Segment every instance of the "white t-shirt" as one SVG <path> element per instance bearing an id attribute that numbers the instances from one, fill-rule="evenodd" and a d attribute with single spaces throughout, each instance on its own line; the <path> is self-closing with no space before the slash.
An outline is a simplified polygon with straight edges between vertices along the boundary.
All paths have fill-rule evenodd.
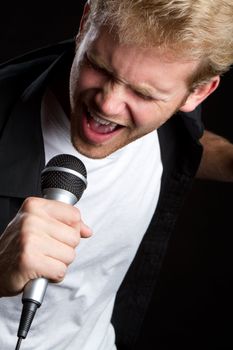
<path id="1" fill-rule="evenodd" d="M 70 137 L 70 124 L 61 107 L 51 92 L 47 91 L 42 103 L 42 124 L 45 146 L 46 162 L 55 155 L 62 153 L 68 153 L 76 156 L 82 160 L 87 169 L 88 186 L 77 205 L 81 212 L 83 221 L 93 229 L 93 236 L 87 239 L 81 239 L 75 261 L 69 266 L 67 274 L 63 282 L 56 284 L 49 283 L 42 306 L 38 309 L 26 339 L 22 341 L 21 350 L 33 349 L 40 350 L 116 350 L 114 329 L 110 322 L 116 294 L 119 287 L 135 255 L 139 245 L 148 227 L 156 207 L 160 190 L 162 167 L 157 132 L 155 131 L 133 142 L 103 159 L 90 159 L 78 153 L 71 144 Z M 14 297 L 0 299 L 0 349 L 13 350 L 16 343 L 17 330 L 22 307 L 21 295 Z"/>

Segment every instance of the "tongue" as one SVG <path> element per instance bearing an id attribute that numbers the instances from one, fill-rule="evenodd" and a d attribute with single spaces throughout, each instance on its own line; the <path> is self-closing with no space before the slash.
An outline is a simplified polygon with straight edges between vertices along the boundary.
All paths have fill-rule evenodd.
<path id="1" fill-rule="evenodd" d="M 105 125 L 101 124 L 93 119 L 94 118 L 89 118 L 89 123 L 91 130 L 97 133 L 102 134 L 107 134 L 112 132 L 116 129 L 117 125 L 111 125 L 113 124 Z"/>

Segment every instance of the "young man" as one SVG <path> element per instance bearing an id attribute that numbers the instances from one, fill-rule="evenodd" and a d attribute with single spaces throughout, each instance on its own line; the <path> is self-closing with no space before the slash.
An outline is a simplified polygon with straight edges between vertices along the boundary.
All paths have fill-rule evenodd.
<path id="1" fill-rule="evenodd" d="M 108 1 L 94 0 L 86 5 L 76 40 L 75 56 L 72 42 L 58 44 L 57 46 L 37 51 L 2 66 L 1 81 L 1 168 L 0 181 L 1 207 L 0 274 L 1 278 L 0 327 L 4 336 L 0 338 L 1 348 L 12 349 L 15 343 L 21 308 L 21 293 L 28 281 L 42 276 L 55 283 L 50 283 L 43 304 L 43 310 L 37 313 L 24 345 L 25 349 L 117 349 L 134 349 L 155 285 L 167 244 L 185 195 L 199 167 L 202 151 L 199 140 L 208 146 L 213 140 L 203 133 L 200 117 L 200 105 L 218 86 L 221 74 L 233 63 L 232 24 L 233 6 L 230 1 L 202 1 L 191 3 L 187 0 L 176 2 L 170 0 L 156 1 Z M 58 153 L 73 154 L 81 159 L 87 168 L 88 186 L 77 206 L 73 207 L 66 204 L 41 198 L 40 175 L 45 163 Z M 202 174 L 216 176 L 213 157 L 205 146 L 207 153 L 199 169 Z M 223 141 L 227 156 L 220 155 L 225 168 L 231 170 L 232 146 L 227 141 Z M 217 136 L 213 143 L 217 150 L 222 139 Z M 227 181 L 233 173 L 227 170 Z"/>

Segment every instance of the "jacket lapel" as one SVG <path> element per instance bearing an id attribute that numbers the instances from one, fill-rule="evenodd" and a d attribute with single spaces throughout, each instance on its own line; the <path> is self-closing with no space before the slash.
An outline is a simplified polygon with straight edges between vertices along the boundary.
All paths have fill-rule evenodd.
<path id="1" fill-rule="evenodd" d="M 61 56 L 57 59 L 24 90 L 20 97 L 14 105 L 8 117 L 0 142 L 0 162 L 1 166 L 0 177 L 0 196 L 23 198 L 30 196 L 37 196 L 41 194 L 40 183 L 41 182 L 40 175 L 45 164 L 45 160 L 42 131 L 41 128 L 41 102 L 46 85 L 47 86 L 50 73 L 62 65 L 65 55 Z"/>

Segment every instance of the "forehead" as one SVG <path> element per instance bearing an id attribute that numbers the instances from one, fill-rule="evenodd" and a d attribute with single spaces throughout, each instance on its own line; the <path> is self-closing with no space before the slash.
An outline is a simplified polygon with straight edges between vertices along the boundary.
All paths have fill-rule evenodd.
<path id="1" fill-rule="evenodd" d="M 181 59 L 180 57 L 175 57 L 174 53 L 159 47 L 144 47 L 133 44 L 128 44 L 120 43 L 115 34 L 110 32 L 107 27 L 101 26 L 89 44 L 88 51 L 96 62 L 110 70 L 118 75 L 123 79 L 130 80 L 130 82 L 134 84 L 138 82 L 149 84 L 153 86 L 155 82 L 160 84 L 161 90 L 172 88 L 174 83 L 180 81 L 186 83 L 190 77 L 198 67 L 199 63 L 198 61 Z"/>

